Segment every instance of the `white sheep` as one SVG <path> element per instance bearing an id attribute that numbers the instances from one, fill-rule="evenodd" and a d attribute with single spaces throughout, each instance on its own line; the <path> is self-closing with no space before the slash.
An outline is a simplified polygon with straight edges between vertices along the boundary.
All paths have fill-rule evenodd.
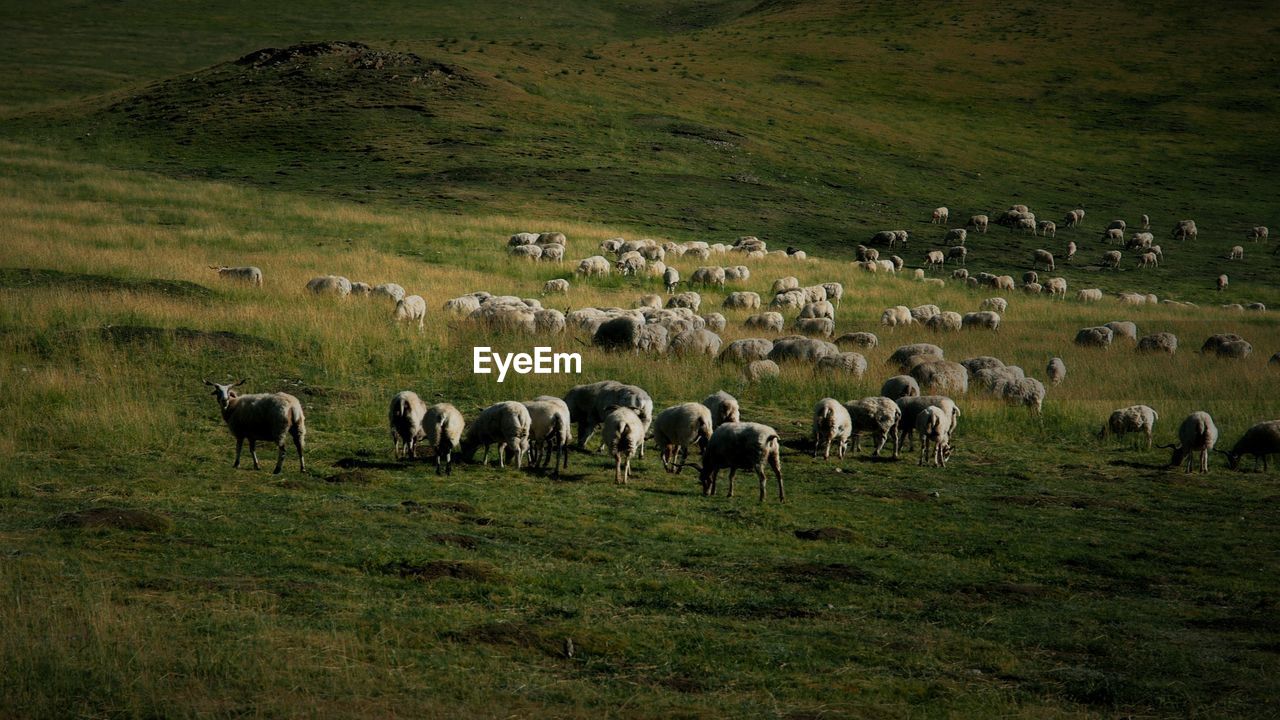
<path id="1" fill-rule="evenodd" d="M 286 440 L 291 436 L 299 457 L 299 472 L 305 472 L 304 447 L 306 428 L 302 407 L 298 399 L 292 395 L 282 392 L 239 395 L 232 389 L 245 383 L 243 379 L 231 384 L 219 384 L 204 380 L 204 384 L 214 388 L 212 393 L 218 404 L 223 418 L 236 441 L 236 455 L 233 467 L 238 468 L 244 440 L 248 439 L 250 452 L 255 471 L 261 468 L 256 453 L 256 441 L 274 441 L 278 448 L 278 459 L 272 474 L 281 473 L 286 450 Z"/>
<path id="2" fill-rule="evenodd" d="M 878 456 L 891 436 L 894 443 L 893 457 L 898 457 L 900 444 L 898 428 L 902 412 L 895 400 L 885 396 L 875 396 L 849 402 L 844 405 L 850 417 L 855 452 L 861 452 L 861 434 L 871 433 L 875 444 L 872 456 Z"/>
<path id="3" fill-rule="evenodd" d="M 1033 251 L 1032 263 L 1034 268 L 1043 265 L 1045 270 L 1051 272 L 1055 270 L 1055 263 L 1053 253 L 1047 250 L 1042 249 L 1038 249 Z"/>
<path id="4" fill-rule="evenodd" d="M 1147 405 L 1135 405 L 1115 410 L 1098 433 L 1099 440 L 1105 440 L 1109 434 L 1119 438 L 1128 433 L 1143 433 L 1146 438 L 1147 450 L 1151 449 L 1155 422 L 1159 419 L 1158 413 Z"/>
<path id="5" fill-rule="evenodd" d="M 998 330 L 1001 321 L 1001 317 L 998 313 L 991 311 L 980 311 L 967 313 L 962 317 L 962 327 L 967 329 L 972 328 L 986 329 L 994 331 Z"/>
<path id="6" fill-rule="evenodd" d="M 1229 283 L 1229 279 L 1226 274 L 1222 274 L 1217 277 L 1216 287 L 1218 291 L 1223 291 L 1228 287 Z"/>
<path id="7" fill-rule="evenodd" d="M 948 430 L 949 436 L 954 436 L 961 412 L 956 403 L 946 396 L 934 395 L 923 395 L 916 397 L 906 397 L 900 398 L 895 401 L 901 411 L 901 416 L 898 433 L 900 438 L 905 438 L 910 446 L 914 447 L 914 432 L 918 415 L 929 407 L 939 407 L 947 417 L 951 418 L 950 426 Z"/>
<path id="8" fill-rule="evenodd" d="M 416 448 L 418 441 L 424 437 L 423 422 L 427 409 L 426 405 L 417 394 L 411 391 L 401 391 L 392 398 L 388 413 L 388 419 L 393 442 L 393 456 L 397 458 L 405 457 L 412 458 L 416 457 Z"/>
<path id="9" fill-rule="evenodd" d="M 420 331 L 424 329 L 424 325 L 427 308 L 425 300 L 419 295 L 410 295 L 398 301 L 392 315 L 396 321 L 416 322 Z"/>
<path id="10" fill-rule="evenodd" d="M 848 410 L 834 398 L 824 398 L 815 405 L 812 430 L 814 439 L 814 449 L 813 458 L 817 458 L 821 451 L 823 459 L 829 459 L 832 445 L 835 444 L 838 458 L 843 460 L 852 429 L 852 423 Z"/>
<path id="11" fill-rule="evenodd" d="M 609 408 L 604 416 L 602 433 L 604 446 L 615 462 L 615 483 L 626 484 L 629 479 L 631 458 L 643 445 L 645 432 L 641 420 L 632 408 L 614 406 Z"/>
<path id="12" fill-rule="evenodd" d="M 1173 450 L 1170 466 L 1180 466 L 1185 458 L 1186 473 L 1192 472 L 1193 452 L 1199 456 L 1199 471 L 1207 474 L 1209 454 L 1214 448 L 1218 439 L 1219 433 L 1210 415 L 1202 411 L 1196 411 L 1187 416 L 1179 426 L 1177 443 L 1157 446 Z"/>
<path id="13" fill-rule="evenodd" d="M 711 416 L 713 429 L 725 423 L 740 421 L 740 405 L 738 399 L 721 389 L 705 398 L 702 403 L 709 411 Z"/>
<path id="14" fill-rule="evenodd" d="M 980 304 L 980 310 L 988 310 L 1000 313 L 1006 313 L 1008 304 L 1006 299 L 999 297 L 991 297 L 983 300 Z"/>
<path id="15" fill-rule="evenodd" d="M 667 294 L 674 294 L 676 287 L 680 281 L 680 273 L 675 267 L 668 267 L 664 270 L 663 277 L 663 284 Z"/>
<path id="16" fill-rule="evenodd" d="M 966 224 L 967 227 L 973 227 L 977 232 L 986 233 L 989 225 L 989 218 L 986 214 L 971 215 L 971 217 Z"/>
<path id="17" fill-rule="evenodd" d="M 463 416 L 451 403 L 439 403 L 427 408 L 422 422 L 424 435 L 419 444 L 424 444 L 433 449 L 437 474 L 451 475 L 453 453 L 461 449 L 461 440 L 464 432 L 465 424 Z"/>
<path id="18" fill-rule="evenodd" d="M 696 446 L 700 453 L 704 452 L 713 430 L 712 413 L 704 403 L 689 403 L 680 404 L 663 410 L 654 418 L 653 429 L 655 447 L 659 450 L 664 468 L 671 473 L 679 473 L 688 459 L 690 446 Z"/>
<path id="19" fill-rule="evenodd" d="M 263 283 L 263 274 L 260 268 L 253 266 L 230 267 L 226 266 L 210 266 L 210 269 L 215 270 L 221 279 L 246 283 L 258 287 L 262 287 Z"/>
<path id="20" fill-rule="evenodd" d="M 949 209 L 946 207 L 938 207 L 932 211 L 931 218 L 931 224 L 947 224 L 949 217 Z"/>
<path id="21" fill-rule="evenodd" d="M 529 435 L 532 422 L 528 411 L 524 405 L 518 402 L 504 401 L 492 405 L 483 410 L 467 428 L 462 442 L 461 453 L 466 460 L 472 458 L 476 449 L 483 444 L 485 451 L 482 462 L 486 466 L 491 445 L 496 444 L 498 448 L 499 467 L 504 467 L 509 453 L 514 455 L 517 469 L 521 467 L 529 446 Z"/>
<path id="22" fill-rule="evenodd" d="M 571 439 L 571 424 L 568 406 L 562 399 L 551 396 L 540 396 L 532 401 L 522 403 L 530 415 L 529 444 L 530 455 L 529 460 L 531 467 L 546 467 L 554 457 L 553 476 L 558 477 L 562 467 L 567 467 L 569 450 Z"/>
<path id="23" fill-rule="evenodd" d="M 892 328 L 911 325 L 914 321 L 911 311 L 908 307 L 901 305 L 889 308 L 882 313 L 881 320 L 881 324 Z"/>
<path id="24" fill-rule="evenodd" d="M 735 310 L 758 310 L 761 306 L 761 299 L 759 293 L 744 291 L 730 292 L 725 298 L 723 305 L 724 309 Z"/>
<path id="25" fill-rule="evenodd" d="M 553 293 L 562 294 L 568 294 L 570 289 L 570 284 L 568 280 L 559 278 L 546 281 L 543 287 L 543 294 L 549 294 Z"/>
<path id="26" fill-rule="evenodd" d="M 921 451 L 919 465 L 923 466 L 929 464 L 944 467 L 952 452 L 950 441 L 949 420 L 944 410 L 935 406 L 930 406 L 923 409 L 916 417 L 915 428 L 921 439 Z"/>
<path id="27" fill-rule="evenodd" d="M 1244 256 L 1244 247 L 1237 245 L 1231 248 L 1228 255 L 1228 260 L 1242 260 Z"/>
<path id="28" fill-rule="evenodd" d="M 312 278 L 306 285 L 306 289 L 316 294 L 333 294 L 339 297 L 347 297 L 351 292 L 352 284 L 347 278 L 340 276 L 328 275 Z"/>
<path id="29" fill-rule="evenodd" d="M 1059 385 L 1065 379 L 1067 371 L 1065 362 L 1060 357 L 1054 357 L 1049 362 L 1046 368 L 1046 375 L 1053 385 Z"/>

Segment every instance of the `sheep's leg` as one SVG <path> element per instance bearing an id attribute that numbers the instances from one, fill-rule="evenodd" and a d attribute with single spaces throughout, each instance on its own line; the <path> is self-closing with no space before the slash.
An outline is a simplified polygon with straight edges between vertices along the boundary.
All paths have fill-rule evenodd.
<path id="1" fill-rule="evenodd" d="M 876 440 L 877 444 L 872 456 L 878 457 L 880 454 L 887 440 L 888 434 L 885 432 L 877 431 L 876 436 Z"/>
<path id="2" fill-rule="evenodd" d="M 626 458 L 623 470 L 623 483 L 627 484 L 629 480 L 630 466 L 630 458 L 629 454 Z"/>
<path id="3" fill-rule="evenodd" d="M 894 443 L 893 458 L 897 459 L 899 458 L 900 444 L 900 433 L 896 425 L 892 430 Z"/>
<path id="4" fill-rule="evenodd" d="M 594 426 L 588 426 L 586 422 L 579 422 L 578 425 L 579 434 L 578 447 L 580 451 L 585 451 L 587 443 L 594 431 Z"/>
<path id="5" fill-rule="evenodd" d="M 255 470 L 259 470 L 260 466 L 258 457 L 256 454 L 256 440 L 252 438 L 249 438 L 249 448 L 252 460 L 253 460 L 253 466 Z"/>
<path id="6" fill-rule="evenodd" d="M 728 483 L 728 488 L 727 497 L 733 497 L 734 493 L 734 487 L 736 471 L 736 468 L 731 467 L 729 470 Z"/>
<path id="7" fill-rule="evenodd" d="M 755 470 L 758 477 L 759 487 L 759 502 L 764 502 L 766 495 L 766 488 L 767 482 L 763 467 L 763 462 L 755 467 Z"/>
<path id="8" fill-rule="evenodd" d="M 284 438 L 280 438 L 277 443 L 278 447 L 278 455 L 277 464 L 272 474 L 278 474 L 282 472 L 282 468 L 286 453 L 286 443 Z"/>
<path id="9" fill-rule="evenodd" d="M 780 467 L 780 456 L 776 454 L 770 457 L 769 462 L 770 466 L 774 473 L 778 488 L 778 496 L 779 502 L 785 502 L 785 492 L 783 480 Z"/>
<path id="10" fill-rule="evenodd" d="M 485 447 L 484 455 L 482 459 L 482 466 L 487 466 L 487 462 L 489 454 L 490 448 L 489 444 L 486 442 Z"/>
<path id="11" fill-rule="evenodd" d="M 451 451 L 446 452 L 445 461 L 445 466 L 446 476 L 451 475 L 452 469 L 452 464 Z"/>
<path id="12" fill-rule="evenodd" d="M 498 444 L 498 460 L 500 468 L 505 468 L 505 462 L 508 450 L 508 446 L 505 441 Z M 487 454 L 487 447 L 486 449 L 486 456 Z"/>
<path id="13" fill-rule="evenodd" d="M 240 463 L 243 443 L 243 438 L 237 438 L 236 454 L 234 463 L 233 464 L 233 468 L 238 468 Z"/>
<path id="14" fill-rule="evenodd" d="M 615 484 L 623 484 L 622 471 L 622 455 L 619 453 L 615 453 Z"/>

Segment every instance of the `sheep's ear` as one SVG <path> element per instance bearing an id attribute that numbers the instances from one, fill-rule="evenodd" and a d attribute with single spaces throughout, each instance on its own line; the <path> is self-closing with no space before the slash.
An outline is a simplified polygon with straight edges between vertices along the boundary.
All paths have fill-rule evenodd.
<path id="1" fill-rule="evenodd" d="M 228 388 L 240 386 L 247 382 L 247 379 L 243 378 L 227 387 L 230 387 Z"/>
<path id="2" fill-rule="evenodd" d="M 210 381 L 206 379 L 202 379 L 203 384 L 209 386 L 214 386 L 215 384 Z"/>

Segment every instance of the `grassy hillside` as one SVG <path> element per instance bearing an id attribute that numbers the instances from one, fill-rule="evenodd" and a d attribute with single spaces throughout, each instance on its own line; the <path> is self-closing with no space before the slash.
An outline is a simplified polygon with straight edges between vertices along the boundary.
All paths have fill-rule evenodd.
<path id="1" fill-rule="evenodd" d="M 1280 216 L 1268 171 L 1277 157 L 1274 58 L 1260 50 L 1280 22 L 1269 6 L 1050 9 L 1020 5 L 677 2 L 363 7 L 313 2 L 306 10 L 241 4 L 5 7 L 0 103 L 0 475 L 0 717 L 345 716 L 899 717 L 1271 716 L 1277 694 L 1279 559 L 1274 475 L 1227 471 L 1218 455 L 1207 477 L 1165 468 L 1169 453 L 1093 437 L 1112 408 L 1142 402 L 1159 410 L 1158 443 L 1193 409 L 1211 412 L 1228 447 L 1254 421 L 1276 417 L 1270 356 L 1280 345 L 1274 314 L 1222 311 L 1221 302 L 1280 304 L 1272 246 L 1242 242 L 1245 228 Z M 566 265 L 512 263 L 503 246 L 512 231 L 562 229 L 575 261 L 610 236 L 727 241 L 744 232 L 809 249 L 815 261 L 753 260 L 751 280 L 728 288 L 764 292 L 779 275 L 846 284 L 837 329 L 879 332 L 864 378 L 822 376 L 800 366 L 757 386 L 712 360 L 605 355 L 571 335 L 537 341 L 584 353 L 582 378 L 523 376 L 498 384 L 470 373 L 472 345 L 524 351 L 535 339 L 491 335 L 437 311 L 444 298 L 475 290 L 535 297 L 547 278 L 570 277 L 574 290 L 547 307 L 626 306 L 658 283 L 629 277 L 580 282 Z M 627 487 L 614 486 L 606 457 L 575 453 L 565 477 L 468 464 L 442 479 L 425 463 L 392 462 L 384 410 L 400 388 L 454 403 L 469 417 L 496 400 L 523 399 L 608 377 L 643 385 L 660 408 L 726 389 L 783 436 L 788 502 L 756 504 L 754 479 L 741 475 L 735 498 L 701 498 L 693 475 L 666 475 L 651 448 Z M 951 359 L 994 354 L 1038 377 L 1053 355 L 1070 367 L 1039 420 L 974 390 L 965 396 L 955 455 L 945 471 L 867 457 L 813 461 L 807 439 L 813 403 L 877 394 L 893 347 L 938 341 Z M 1081 261 L 1061 272 L 1072 284 L 1194 300 L 1202 307 L 1091 305 L 1013 294 L 1000 333 L 879 329 L 884 306 L 928 302 L 965 313 L 991 293 L 855 272 L 851 247 L 882 227 L 911 229 L 910 265 L 942 238 L 927 212 L 946 203 L 956 219 L 1016 202 L 1056 221 L 1067 208 L 1088 207 L 1087 228 L 1044 240 L 993 230 L 970 241 L 970 269 L 1022 274 L 1034 248 L 1079 243 Z M 308 413 L 308 474 L 231 469 L 233 446 L 202 377 L 297 394 Z M 428 298 L 431 319 L 424 333 L 391 324 L 387 304 L 314 298 L 301 288 L 322 272 L 401 285 Z M 1150 213 L 1168 262 L 1156 271 L 1098 271 L 1101 226 Z M 1123 318 L 1182 340 L 1174 357 L 1081 349 L 1069 342 L 1077 328 Z M 1193 352 L 1215 332 L 1239 332 L 1255 352 L 1237 363 Z M 267 274 L 261 291 L 219 283 L 207 265 L 256 264 Z M 1178 217 L 1197 218 L 1201 240 L 1181 246 L 1166 236 Z M 731 311 L 724 341 L 751 336 Z M 708 291 L 703 310 L 719 309 L 724 293 Z M 1211 289 L 1221 271 L 1233 278 L 1224 294 Z M 255 52 L 308 44 L 293 56 Z M 1241 242 L 1246 262 L 1222 258 Z"/>

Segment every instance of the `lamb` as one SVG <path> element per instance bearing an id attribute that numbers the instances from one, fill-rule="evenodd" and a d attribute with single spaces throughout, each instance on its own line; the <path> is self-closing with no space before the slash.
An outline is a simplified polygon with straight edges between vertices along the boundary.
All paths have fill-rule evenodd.
<path id="1" fill-rule="evenodd" d="M 1227 457 L 1230 470 L 1237 470 L 1241 459 L 1246 455 L 1253 455 L 1255 462 L 1255 471 L 1260 461 L 1263 471 L 1268 470 L 1268 455 L 1280 453 L 1280 420 L 1272 420 L 1257 423 L 1248 428 L 1230 451 L 1219 451 Z"/>
<path id="2" fill-rule="evenodd" d="M 961 330 L 963 326 L 963 317 L 958 313 L 950 311 L 945 311 L 933 316 L 929 318 L 925 322 L 926 327 L 936 332 L 957 332 Z"/>
<path id="3" fill-rule="evenodd" d="M 831 371 L 844 372 L 856 377 L 861 377 L 865 372 L 868 366 L 865 357 L 858 353 L 852 352 L 842 352 L 835 355 L 828 355 L 819 359 L 815 367 L 815 371 Z"/>
<path id="4" fill-rule="evenodd" d="M 1147 405 L 1135 405 L 1116 410 L 1111 415 L 1098 434 L 1098 440 L 1105 440 L 1108 434 L 1121 437 L 1128 433 L 1140 432 L 1145 434 L 1147 449 L 1151 450 L 1154 425 L 1159 418 L 1158 413 Z"/>
<path id="5" fill-rule="evenodd" d="M 774 340 L 774 346 L 769 355 L 769 359 L 778 362 L 801 362 L 814 363 L 822 357 L 839 354 L 839 349 L 832 343 L 812 338 L 797 336 L 788 336 Z"/>
<path id="6" fill-rule="evenodd" d="M 410 295 L 397 302 L 393 315 L 395 320 L 412 322 L 416 320 L 420 331 L 424 329 L 424 325 L 426 313 L 426 301 L 419 295 Z"/>
<path id="7" fill-rule="evenodd" d="M 813 457 L 817 460 L 820 450 L 824 460 L 829 459 L 833 443 L 835 444 L 838 458 L 843 460 L 852 429 L 852 422 L 848 410 L 834 398 L 824 398 L 815 405 L 812 429 L 814 440 L 814 450 Z"/>
<path id="8" fill-rule="evenodd" d="M 1214 448 L 1219 436 L 1218 430 L 1209 414 L 1202 411 L 1196 411 L 1187 416 L 1180 425 L 1178 431 L 1178 443 L 1158 446 L 1158 447 L 1173 450 L 1170 466 L 1180 466 L 1185 457 L 1185 466 L 1187 474 L 1192 471 L 1193 453 L 1198 453 L 1200 473 L 1207 473 L 1209 454 Z"/>
<path id="9" fill-rule="evenodd" d="M 783 332 L 785 325 L 785 321 L 781 313 L 775 312 L 766 312 L 764 313 L 754 314 L 748 317 L 744 324 L 746 328 L 776 332 Z"/>
<path id="10" fill-rule="evenodd" d="M 1162 353 L 1171 355 L 1176 352 L 1178 343 L 1176 336 L 1171 333 L 1165 332 L 1159 332 L 1144 337 L 1139 340 L 1137 346 L 1137 351 L 1144 353 Z"/>
<path id="11" fill-rule="evenodd" d="M 1089 347 L 1109 347 L 1112 343 L 1114 338 L 1114 334 L 1113 330 L 1107 327 L 1092 327 L 1081 329 L 1076 335 L 1074 341 L 1077 345 Z"/>
<path id="12" fill-rule="evenodd" d="M 898 427 L 903 412 L 894 399 L 877 395 L 844 404 L 850 419 L 855 452 L 861 452 L 861 434 L 870 432 L 876 445 L 871 455 L 878 457 L 891 436 L 894 443 L 893 457 L 898 457 L 900 446 Z"/>
<path id="13" fill-rule="evenodd" d="M 1122 259 L 1122 253 L 1119 251 L 1114 250 L 1104 253 L 1101 262 L 1102 267 L 1116 269 L 1118 269 Z"/>
<path id="14" fill-rule="evenodd" d="M 1269 229 L 1265 226 L 1255 226 L 1248 231 L 1247 238 L 1255 242 L 1260 240 L 1266 242 L 1269 237 Z"/>
<path id="15" fill-rule="evenodd" d="M 965 226 L 974 228 L 977 232 L 986 233 L 989 225 L 989 219 L 987 215 L 983 214 L 971 216 Z"/>
<path id="16" fill-rule="evenodd" d="M 705 398 L 702 403 L 709 411 L 713 429 L 725 423 L 740 421 L 740 408 L 738 400 L 725 391 L 721 390 Z"/>
<path id="17" fill-rule="evenodd" d="M 654 432 L 655 446 L 659 449 L 664 468 L 671 473 L 679 473 L 687 461 L 690 445 L 696 445 L 700 453 L 704 453 L 713 428 L 710 412 L 705 405 L 696 403 L 685 403 L 665 409 L 654 419 Z"/>
<path id="18" fill-rule="evenodd" d="M 1008 303 L 1004 298 L 998 297 L 991 297 L 983 300 L 980 304 L 980 309 L 1003 313 L 1007 311 Z"/>
<path id="19" fill-rule="evenodd" d="M 461 452 L 464 458 L 471 459 L 479 446 L 483 444 L 485 451 L 481 464 L 486 465 L 491 444 L 498 444 L 499 467 L 505 467 L 508 454 L 514 454 L 517 469 L 521 467 L 529 446 L 531 423 L 530 414 L 524 405 L 518 402 L 504 401 L 492 405 L 483 410 L 467 428 L 461 446 Z"/>
<path id="20" fill-rule="evenodd" d="M 932 211 L 931 220 L 931 224 L 947 224 L 949 217 L 949 211 L 947 207 L 939 207 Z"/>
<path id="21" fill-rule="evenodd" d="M 963 228 L 954 228 L 947 231 L 944 237 L 944 242 L 954 242 L 958 246 L 963 246 L 967 240 L 967 230 Z"/>
<path id="22" fill-rule="evenodd" d="M 427 409 L 426 405 L 416 393 L 406 390 L 398 393 L 392 398 L 388 414 L 388 419 L 393 442 L 393 456 L 398 459 L 402 457 L 415 458 L 417 441 L 424 437 L 423 422 Z"/>
<path id="23" fill-rule="evenodd" d="M 347 297 L 351 292 L 351 282 L 345 277 L 332 275 L 313 277 L 306 285 L 306 289 L 316 294 L 333 294 L 339 297 Z"/>
<path id="24" fill-rule="evenodd" d="M 435 462 L 437 475 L 442 474 L 451 475 L 452 467 L 452 453 L 461 448 L 461 441 L 465 424 L 462 414 L 450 403 L 439 403 L 427 408 L 422 423 L 424 434 L 420 443 L 434 449 Z"/>
<path id="25" fill-rule="evenodd" d="M 835 326 L 834 321 L 829 318 L 824 317 L 820 318 L 798 318 L 795 322 L 794 326 L 796 331 L 806 336 L 822 338 L 829 338 L 834 334 Z"/>
<path id="26" fill-rule="evenodd" d="M 204 384 L 215 389 L 211 392 L 218 404 L 223 418 L 236 441 L 236 455 L 233 467 L 238 468 L 244 440 L 248 439 L 250 452 L 255 470 L 260 469 L 256 448 L 257 441 L 274 441 L 278 448 L 278 459 L 272 474 L 281 473 L 286 450 L 286 439 L 291 436 L 299 457 L 299 471 L 305 472 L 304 448 L 305 432 L 305 420 L 301 404 L 293 395 L 281 392 L 239 395 L 232 389 L 247 382 L 243 379 L 229 384 L 219 384 L 204 380 Z"/>
<path id="27" fill-rule="evenodd" d="M 957 405 L 949 397 L 936 395 L 898 398 L 895 402 L 901 411 L 901 417 L 898 427 L 899 438 L 905 438 L 910 447 L 914 447 L 914 441 L 913 432 L 916 428 L 917 418 L 927 407 L 936 407 L 942 410 L 945 416 L 950 417 L 950 425 L 948 429 L 949 436 L 954 436 L 961 413 Z"/>
<path id="28" fill-rule="evenodd" d="M 578 448 L 585 449 L 587 442 L 611 406 L 619 406 L 632 408 L 640 419 L 646 434 L 653 417 L 653 401 L 643 389 L 633 385 L 626 385 L 610 379 L 586 385 L 575 386 L 566 393 L 564 400 L 569 409 L 572 418 L 578 425 Z M 643 447 L 638 451 L 643 459 Z"/>
<path id="29" fill-rule="evenodd" d="M 571 420 L 568 406 L 562 399 L 551 396 L 540 396 L 534 400 L 523 403 L 530 417 L 529 437 L 530 466 L 535 468 L 540 466 L 545 467 L 554 459 L 553 477 L 559 477 L 561 468 L 567 467 L 569 448 L 571 441 Z"/>
<path id="30" fill-rule="evenodd" d="M 679 356 L 708 355 L 714 358 L 720 351 L 722 341 L 718 335 L 706 329 L 688 329 L 678 333 L 669 341 L 669 352 Z"/>
<path id="31" fill-rule="evenodd" d="M 777 431 L 771 427 L 758 423 L 740 422 L 721 425 L 713 432 L 703 456 L 702 466 L 692 465 L 699 470 L 704 496 L 712 496 L 716 494 L 717 477 L 721 469 L 729 469 L 728 497 L 733 497 L 735 473 L 739 469 L 754 469 L 758 477 L 760 489 L 759 501 L 763 503 L 766 493 L 766 478 L 764 470 L 766 466 L 772 468 L 778 487 L 778 502 L 785 502 L 785 493 L 780 464 L 780 443 Z"/>
<path id="32" fill-rule="evenodd" d="M 915 428 L 921 439 L 921 451 L 919 465 L 923 466 L 929 464 L 936 466 L 945 467 L 952 450 L 950 443 L 949 422 L 944 410 L 933 405 L 922 410 L 916 419 Z"/>
<path id="33" fill-rule="evenodd" d="M 766 359 L 773 348 L 773 341 L 763 338 L 747 338 L 733 341 L 725 346 L 718 358 L 719 362 L 731 362 L 742 365 L 747 363 Z"/>
<path id="34" fill-rule="evenodd" d="M 987 329 L 994 331 L 998 330 L 1001 321 L 1001 317 L 998 313 L 991 311 L 967 312 L 962 318 L 962 327 L 968 329 L 972 328 Z"/>
<path id="35" fill-rule="evenodd" d="M 1195 221 L 1190 219 L 1185 219 L 1179 221 L 1174 227 L 1171 234 L 1174 239 L 1181 240 L 1195 240 L 1198 235 L 1198 231 Z"/>
<path id="36" fill-rule="evenodd" d="M 1041 236 L 1046 237 L 1056 237 L 1056 233 L 1057 225 L 1052 221 L 1045 220 L 1037 222 L 1037 228 Z"/>
<path id="37" fill-rule="evenodd" d="M 641 421 L 633 409 L 628 407 L 611 406 L 603 417 L 603 443 L 615 461 L 615 483 L 626 484 L 629 480 L 631 457 L 643 446 L 645 431 Z"/>
<path id="38" fill-rule="evenodd" d="M 912 377 L 908 375 L 897 375 L 889 378 L 882 384 L 881 391 L 881 396 L 887 397 L 895 401 L 900 398 L 905 397 L 916 397 L 920 396 L 920 388 L 918 382 Z"/>
<path id="39" fill-rule="evenodd" d="M 914 322 L 910 309 L 905 306 L 899 305 L 885 310 L 882 314 L 881 320 L 881 324 L 892 328 L 900 326 L 906 326 L 910 325 Z"/>
<path id="40" fill-rule="evenodd" d="M 731 292 L 726 297 L 723 303 L 723 307 L 728 310 L 758 310 L 761 306 L 761 299 L 758 293 L 752 292 Z"/>
<path id="41" fill-rule="evenodd" d="M 1221 292 L 1226 289 L 1229 284 L 1229 279 L 1226 274 L 1222 274 L 1217 277 L 1216 286 L 1217 290 Z"/>
<path id="42" fill-rule="evenodd" d="M 209 266 L 212 270 L 216 271 L 221 279 L 232 281 L 246 283 L 258 287 L 262 287 L 263 283 L 263 274 L 260 268 L 253 266 L 230 267 L 226 266 Z"/>
<path id="43" fill-rule="evenodd" d="M 916 365 L 910 369 L 909 374 L 917 380 L 923 392 L 946 393 L 946 392 L 963 393 L 967 392 L 968 386 L 968 372 L 961 364 L 943 360 L 930 360 Z"/>
<path id="44" fill-rule="evenodd" d="M 1032 263 L 1034 268 L 1041 265 L 1045 265 L 1045 270 L 1051 272 L 1055 269 L 1054 257 L 1051 251 L 1040 249 L 1036 249 L 1033 253 Z"/>
<path id="45" fill-rule="evenodd" d="M 1049 362 L 1046 368 L 1046 375 L 1052 385 L 1057 386 L 1066 378 L 1067 369 L 1064 361 L 1058 357 L 1054 357 Z"/>
<path id="46" fill-rule="evenodd" d="M 868 349 L 875 349 L 878 345 L 878 337 L 872 333 L 866 332 L 854 332 L 842 335 L 835 340 L 835 344 L 839 347 L 853 346 Z"/>

